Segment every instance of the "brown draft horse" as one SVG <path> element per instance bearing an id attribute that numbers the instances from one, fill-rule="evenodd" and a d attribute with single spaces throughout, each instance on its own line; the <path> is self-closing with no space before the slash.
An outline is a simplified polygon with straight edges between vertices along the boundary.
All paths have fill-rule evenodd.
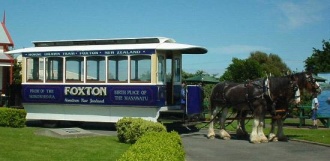
<path id="1" fill-rule="evenodd" d="M 282 98 L 273 99 L 275 98 L 271 99 L 268 99 L 268 103 L 269 109 L 272 109 L 272 112 L 270 112 L 272 115 L 271 129 L 270 133 L 268 137 L 269 141 L 287 141 L 288 139 L 285 134 L 284 136 L 283 127 L 283 122 L 285 117 L 288 112 L 288 108 L 291 101 L 286 99 Z M 313 93 L 320 93 L 321 89 L 318 83 L 316 82 L 311 73 L 303 72 L 299 73 L 292 74 L 296 81 L 297 79 L 297 83 L 300 91 L 302 92 L 306 91 L 312 94 Z M 276 123 L 278 128 L 277 130 L 277 134 L 275 136 L 275 131 Z M 274 110 L 275 107 L 275 112 Z"/>
<path id="2" fill-rule="evenodd" d="M 214 128 L 213 127 L 216 115 L 221 111 L 220 122 L 220 138 L 225 139 L 230 139 L 231 136 L 226 132 L 225 127 L 225 122 L 228 111 L 230 107 L 238 111 L 246 111 L 248 110 L 253 111 L 254 118 L 253 127 L 250 137 L 250 142 L 254 143 L 267 142 L 269 141 L 263 132 L 263 123 L 266 110 L 267 103 L 264 97 L 265 91 L 264 85 L 266 80 L 259 79 L 245 84 L 234 83 L 230 82 L 222 82 L 217 84 L 213 89 L 210 98 L 210 121 L 208 133 L 208 138 L 215 138 Z"/>
<path id="3" fill-rule="evenodd" d="M 300 102 L 300 91 L 298 87 L 298 83 L 297 80 L 298 79 L 293 76 L 285 76 L 281 77 L 275 77 L 269 78 L 265 85 L 266 90 L 265 93 L 265 97 L 267 104 L 267 111 L 268 111 L 273 115 L 279 110 L 276 107 L 274 102 L 292 102 L 296 104 Z M 239 111 L 237 115 L 238 117 L 239 115 L 238 121 L 239 119 L 236 132 L 238 136 L 238 137 L 247 136 L 248 134 L 245 129 L 245 120 L 246 116 L 249 111 Z M 274 115 L 272 119 L 275 119 Z"/>

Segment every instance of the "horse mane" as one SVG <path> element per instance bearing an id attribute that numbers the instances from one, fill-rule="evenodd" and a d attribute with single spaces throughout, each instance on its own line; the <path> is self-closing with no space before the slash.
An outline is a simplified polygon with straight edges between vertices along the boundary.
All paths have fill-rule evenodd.
<path id="1" fill-rule="evenodd" d="M 298 81 L 299 87 L 305 86 L 303 85 L 305 84 L 307 80 L 306 75 L 310 75 L 306 72 L 299 72 L 301 73 L 296 73 L 292 74 L 294 77 L 298 79 Z"/>

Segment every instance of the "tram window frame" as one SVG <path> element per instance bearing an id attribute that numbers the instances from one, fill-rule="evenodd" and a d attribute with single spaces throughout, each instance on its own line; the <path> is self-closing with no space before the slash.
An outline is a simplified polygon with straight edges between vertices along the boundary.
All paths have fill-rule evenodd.
<path id="1" fill-rule="evenodd" d="M 174 72 L 175 72 L 174 75 L 174 82 L 178 83 L 176 82 L 181 82 L 181 71 L 182 71 L 181 67 L 182 69 L 181 64 L 181 59 L 176 57 L 177 58 L 174 58 L 175 69 Z"/>
<path id="2" fill-rule="evenodd" d="M 164 83 L 165 81 L 166 75 L 165 71 L 166 71 L 165 67 L 166 69 L 166 60 L 164 55 L 158 55 L 158 64 L 157 68 L 158 66 L 157 73 L 157 79 L 158 83 Z"/>
<path id="3" fill-rule="evenodd" d="M 63 57 L 47 57 L 49 58 L 45 58 L 46 66 L 45 64 L 46 73 L 45 71 L 46 78 L 46 82 L 63 82 L 63 64 L 64 62 Z"/>
<path id="4" fill-rule="evenodd" d="M 43 82 L 44 76 L 44 58 L 34 57 L 30 58 L 26 58 L 26 81 L 29 82 Z"/>
<path id="5" fill-rule="evenodd" d="M 104 56 L 88 56 L 90 57 L 86 57 L 86 77 L 87 75 L 86 82 L 89 83 L 105 83 L 106 81 L 106 57 Z M 95 65 L 92 63 L 96 63 Z M 95 76 L 95 78 L 92 77 Z"/>
<path id="6" fill-rule="evenodd" d="M 107 61 L 108 65 L 108 74 L 107 72 L 108 78 L 108 82 L 113 83 L 128 83 L 128 65 L 129 59 L 128 61 L 128 56 L 121 56 L 115 55 L 117 56 L 109 56 Z"/>
<path id="7" fill-rule="evenodd" d="M 130 57 L 130 82 L 133 83 L 151 83 L 151 56 L 149 55 L 133 55 L 131 56 Z"/>
<path id="8" fill-rule="evenodd" d="M 65 81 L 69 83 L 74 82 L 84 82 L 85 77 L 84 66 L 85 66 L 85 62 L 84 57 L 66 57 L 65 62 Z M 74 78 L 69 78 L 67 77 L 71 74 L 69 72 L 73 73 L 74 74 L 77 74 L 77 78 L 73 77 Z M 75 71 L 68 71 L 68 69 L 72 70 L 72 68 L 76 68 L 77 69 L 77 73 L 75 73 L 73 72 Z M 76 65 L 70 65 L 75 62 L 79 63 Z M 79 70 L 79 66 L 80 64 L 80 68 Z M 70 63 L 71 62 L 73 63 Z M 71 64 L 68 64 L 69 63 Z"/>

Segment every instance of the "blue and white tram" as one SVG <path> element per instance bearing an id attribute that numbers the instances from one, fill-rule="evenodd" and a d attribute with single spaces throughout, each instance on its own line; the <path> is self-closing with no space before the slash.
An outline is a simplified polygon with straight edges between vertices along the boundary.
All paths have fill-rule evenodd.
<path id="1" fill-rule="evenodd" d="M 181 75 L 182 67 L 182 54 L 202 54 L 207 53 L 207 49 L 202 47 L 192 45 L 176 43 L 173 39 L 162 37 L 150 37 L 144 38 L 104 39 L 80 40 L 46 41 L 40 41 L 34 42 L 34 47 L 19 49 L 7 52 L 7 54 L 22 54 L 22 103 L 27 112 L 27 120 L 70 121 L 99 122 L 116 122 L 123 117 L 139 117 L 147 120 L 158 121 L 161 111 L 175 110 L 180 109 L 180 92 L 182 79 Z M 195 108 L 188 111 L 196 112 Z"/>

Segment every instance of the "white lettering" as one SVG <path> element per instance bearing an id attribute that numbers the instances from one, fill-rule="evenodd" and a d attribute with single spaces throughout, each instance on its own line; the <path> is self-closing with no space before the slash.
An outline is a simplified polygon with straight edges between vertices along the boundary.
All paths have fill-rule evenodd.
<path id="1" fill-rule="evenodd" d="M 74 103 L 78 103 L 79 101 L 79 99 L 68 99 L 66 97 L 64 101 L 67 102 Z"/>
<path id="2" fill-rule="evenodd" d="M 88 96 L 92 95 L 95 96 L 106 96 L 107 94 L 107 87 L 65 87 L 64 92 L 65 95 L 71 95 Z"/>
<path id="3" fill-rule="evenodd" d="M 124 96 L 124 100 L 129 101 L 148 101 L 148 97 L 146 96 Z"/>
<path id="4" fill-rule="evenodd" d="M 90 103 L 104 103 L 104 99 L 90 99 Z"/>
<path id="5" fill-rule="evenodd" d="M 53 95 L 29 95 L 29 98 L 34 99 L 55 99 L 55 96 Z"/>

